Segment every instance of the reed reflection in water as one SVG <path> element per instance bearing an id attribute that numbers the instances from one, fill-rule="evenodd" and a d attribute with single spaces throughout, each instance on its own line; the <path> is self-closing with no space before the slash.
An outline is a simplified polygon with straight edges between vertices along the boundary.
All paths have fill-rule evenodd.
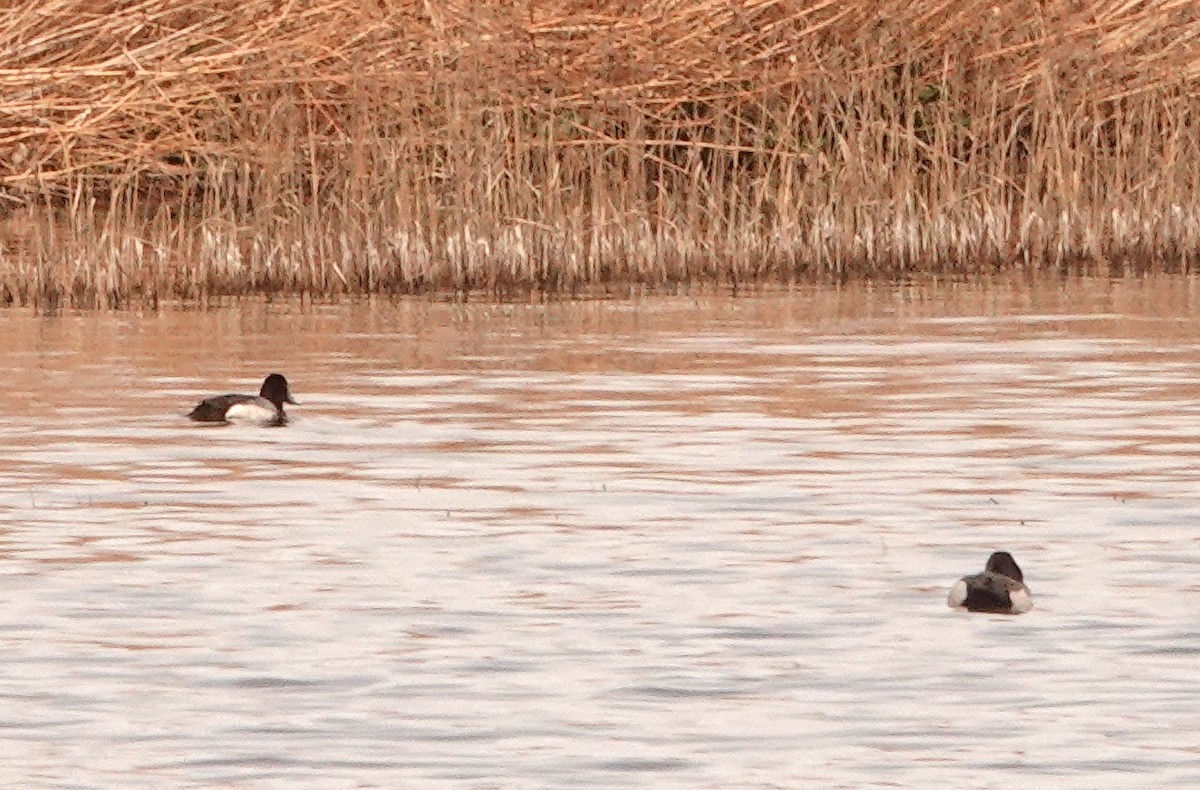
<path id="1" fill-rule="evenodd" d="M 53 316 L 0 312 L 0 612 L 1 777 L 12 786 L 759 787 L 1005 787 L 1200 786 L 1200 737 L 1196 733 L 1197 605 L 1200 327 L 1190 310 L 1195 281 L 1165 280 L 806 291 L 746 298 L 516 306 L 243 304 L 208 312 Z M 994 547 L 1012 550 L 1024 568 L 1037 608 L 1018 618 L 951 612 L 943 601 L 953 579 L 978 569 Z M 271 370 L 287 373 L 299 405 L 286 429 L 195 426 L 182 417 L 201 395 L 253 388 Z"/>

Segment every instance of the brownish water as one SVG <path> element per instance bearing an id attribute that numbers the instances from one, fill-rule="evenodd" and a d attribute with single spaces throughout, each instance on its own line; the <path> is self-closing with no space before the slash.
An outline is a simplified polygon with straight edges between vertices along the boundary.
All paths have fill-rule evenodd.
<path id="1" fill-rule="evenodd" d="M 0 776 L 8 786 L 551 787 L 1172 787 L 1200 787 L 1197 674 L 1200 663 L 1200 402 L 1200 281 L 1160 278 L 813 290 L 742 298 L 673 298 L 543 305 L 349 304 L 319 307 L 244 303 L 211 311 L 53 316 L 0 311 Z M 954 613 L 943 605 L 949 584 L 1003 546 L 1022 562 L 1038 608 L 1019 618 Z M 269 371 L 287 373 L 300 404 L 282 430 L 197 426 L 181 417 L 202 394 L 254 389 Z"/>

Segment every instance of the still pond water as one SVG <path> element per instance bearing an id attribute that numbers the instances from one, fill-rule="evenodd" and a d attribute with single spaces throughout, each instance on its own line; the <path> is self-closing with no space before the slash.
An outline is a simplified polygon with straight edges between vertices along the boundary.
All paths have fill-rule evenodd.
<path id="1" fill-rule="evenodd" d="M 736 298 L 678 297 L 524 305 L 381 302 L 329 305 L 242 303 L 205 311 L 0 316 L 0 782 L 9 787 L 656 788 L 1200 787 L 1200 280 L 1169 278 L 828 288 Z M 947 588 L 998 548 L 1010 549 L 1024 568 L 1037 608 L 1022 617 L 962 614 L 944 606 Z M 181 417 L 201 395 L 252 390 L 272 370 L 287 374 L 298 401 L 291 426 L 275 429 L 199 426 Z"/>

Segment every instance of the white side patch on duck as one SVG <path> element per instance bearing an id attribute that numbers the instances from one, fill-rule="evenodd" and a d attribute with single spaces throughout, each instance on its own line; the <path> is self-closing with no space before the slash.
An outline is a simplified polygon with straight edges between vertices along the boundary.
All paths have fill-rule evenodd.
<path id="1" fill-rule="evenodd" d="M 947 600 L 947 605 L 951 607 L 961 607 L 964 603 L 968 594 L 968 586 L 965 579 L 959 579 L 953 586 L 950 591 Z"/>
<path id="2" fill-rule="evenodd" d="M 1027 612 L 1033 608 L 1033 602 L 1029 590 L 1023 586 L 1018 589 L 1010 591 L 1011 611 L 1015 614 Z"/>
<path id="3" fill-rule="evenodd" d="M 225 419 L 230 422 L 238 422 L 264 424 L 271 424 L 278 420 L 278 411 L 268 402 L 265 406 L 257 400 L 235 403 L 228 408 L 225 414 Z"/>

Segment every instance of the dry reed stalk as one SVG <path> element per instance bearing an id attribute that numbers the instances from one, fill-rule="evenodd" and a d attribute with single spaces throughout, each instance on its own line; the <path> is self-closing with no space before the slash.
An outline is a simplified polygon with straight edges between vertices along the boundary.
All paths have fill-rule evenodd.
<path id="1" fill-rule="evenodd" d="M 1200 7 L 1191 0 L 841 0 L 661 0 L 638 4 L 611 0 L 378 0 L 167 2 L 163 0 L 24 0 L 0 14 L 0 212 L 0 301 L 94 304 L 277 291 L 319 294 L 440 289 L 576 289 L 609 282 L 749 281 L 926 270 L 969 272 L 1005 265 L 1059 266 L 1078 261 L 1187 268 L 1200 250 L 1200 93 Z"/>

